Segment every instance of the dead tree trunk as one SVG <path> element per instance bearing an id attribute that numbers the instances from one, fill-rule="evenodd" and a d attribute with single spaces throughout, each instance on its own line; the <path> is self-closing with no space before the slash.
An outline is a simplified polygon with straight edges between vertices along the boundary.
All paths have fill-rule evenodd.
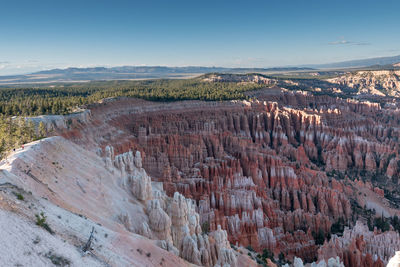
<path id="1" fill-rule="evenodd" d="M 83 252 L 89 251 L 91 247 L 91 244 L 93 236 L 94 231 L 94 227 L 93 225 L 90 236 L 88 240 L 83 248 Z"/>

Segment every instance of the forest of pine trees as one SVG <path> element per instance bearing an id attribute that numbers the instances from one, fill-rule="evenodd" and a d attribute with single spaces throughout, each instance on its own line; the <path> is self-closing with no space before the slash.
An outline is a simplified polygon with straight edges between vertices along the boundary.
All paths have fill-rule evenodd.
<path id="1" fill-rule="evenodd" d="M 124 96 L 141 98 L 154 101 L 198 100 L 213 101 L 240 99 L 245 99 L 244 92 L 262 87 L 261 85 L 253 84 L 242 84 L 226 82 L 214 83 L 202 82 L 196 79 L 188 79 L 186 80 L 158 80 L 136 81 L 120 81 L 98 82 L 53 86 L 54 87 L 31 88 L 6 88 L 0 89 L 0 113 L 7 116 L 33 116 L 49 114 L 67 114 L 75 107 L 80 105 L 93 103 L 103 98 Z"/>
<path id="2" fill-rule="evenodd" d="M 24 118 L 30 116 L 67 114 L 73 111 L 77 107 L 82 105 L 94 103 L 102 99 L 110 97 L 135 97 L 155 101 L 201 100 L 210 101 L 214 101 L 240 99 L 246 99 L 244 92 L 264 87 L 262 85 L 254 84 L 243 84 L 227 82 L 217 82 L 215 83 L 203 82 L 198 79 L 184 79 L 170 80 L 163 79 L 159 80 L 131 81 L 108 81 L 84 83 L 66 84 L 50 86 L 39 86 L 36 88 L 0 88 L 0 155 L 3 159 L 7 152 L 26 143 L 46 136 L 44 124 L 38 125 L 37 130 L 31 121 L 26 122 Z"/>
<path id="3" fill-rule="evenodd" d="M 7 152 L 15 148 L 18 148 L 22 145 L 42 138 L 46 136 L 46 130 L 45 126 L 42 121 L 37 128 L 37 130 L 32 120 L 25 120 L 23 117 L 13 118 L 2 115 L 0 117 L 0 157 L 3 158 L 6 156 Z"/>

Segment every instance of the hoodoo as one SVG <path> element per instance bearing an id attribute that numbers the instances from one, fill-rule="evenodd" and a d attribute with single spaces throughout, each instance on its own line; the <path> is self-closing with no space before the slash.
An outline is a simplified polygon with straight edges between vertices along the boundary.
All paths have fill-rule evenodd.
<path id="1" fill-rule="evenodd" d="M 159 241 L 160 246 L 190 262 L 202 265 L 214 265 L 223 261 L 233 265 L 239 262 L 234 250 L 229 250 L 231 246 L 238 246 L 260 254 L 267 251 L 293 262 L 296 256 L 306 262 L 339 261 L 348 266 L 380 266 L 388 262 L 400 244 L 399 235 L 393 231 L 383 232 L 374 214 L 382 214 L 382 221 L 393 220 L 399 213 L 386 196 L 383 189 L 372 179 L 383 179 L 392 183 L 397 175 L 396 120 L 376 120 L 382 114 L 396 114 L 396 110 L 382 108 L 372 103 L 281 91 L 258 96 L 259 100 L 248 102 L 224 102 L 220 103 L 188 101 L 165 104 L 123 98 L 90 107 L 91 116 L 88 122 L 77 122 L 70 127 L 57 129 L 57 133 L 82 149 L 95 152 L 102 157 L 107 171 L 121 177 L 118 184 L 144 206 L 143 218 L 149 218 L 137 225 L 131 219 L 137 216 L 124 211 L 117 216 L 128 230 Z M 361 180 L 360 173 L 372 180 Z M 312 109 L 302 103 L 314 103 Z M 206 239 L 202 231 L 211 232 Z M 219 241 L 223 235 L 225 244 Z"/>

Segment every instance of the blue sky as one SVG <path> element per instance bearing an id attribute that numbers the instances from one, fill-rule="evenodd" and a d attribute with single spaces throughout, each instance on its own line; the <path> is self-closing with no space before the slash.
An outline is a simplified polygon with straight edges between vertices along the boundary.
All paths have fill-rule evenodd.
<path id="1" fill-rule="evenodd" d="M 256 1 L 190 0 L 183 1 L 167 0 L 156 1 L 146 0 L 138 1 L 104 0 L 58 0 L 38 1 L 2 0 L 0 7 L 0 75 L 29 72 L 48 68 L 78 66 L 155 65 L 177 66 L 198 65 L 206 66 L 267 67 L 330 62 L 400 54 L 400 15 L 400 1 L 376 0 L 353 1 L 297 0 Z"/>

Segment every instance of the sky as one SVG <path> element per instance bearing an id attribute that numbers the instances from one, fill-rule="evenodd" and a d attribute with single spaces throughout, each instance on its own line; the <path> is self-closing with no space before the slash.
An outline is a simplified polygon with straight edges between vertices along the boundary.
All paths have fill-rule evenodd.
<path id="1" fill-rule="evenodd" d="M 183 1 L 167 0 L 154 1 L 92 0 L 0 0 L 0 75 L 18 74 L 54 68 L 134 65 L 256 67 L 291 66 L 296 65 L 325 63 L 384 56 L 400 55 L 400 0 L 330 0 L 264 0 L 260 1 L 190 0 Z"/>

